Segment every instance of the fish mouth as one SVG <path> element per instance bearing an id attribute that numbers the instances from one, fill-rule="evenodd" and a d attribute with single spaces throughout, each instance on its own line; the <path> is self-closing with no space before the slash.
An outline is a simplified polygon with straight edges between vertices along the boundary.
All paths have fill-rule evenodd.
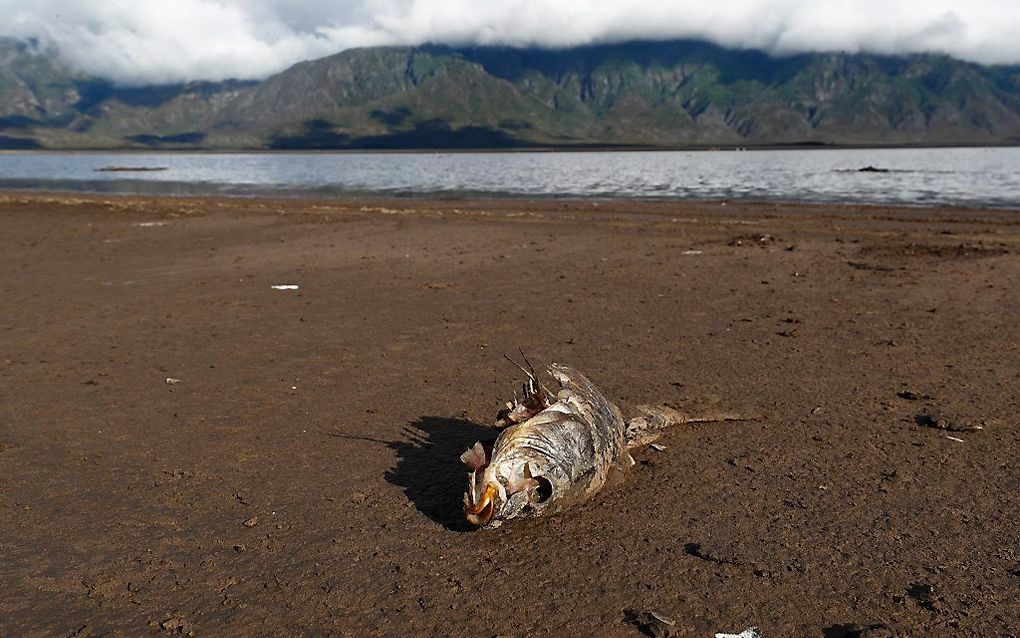
<path id="1" fill-rule="evenodd" d="M 464 509 L 466 518 L 468 522 L 477 527 L 485 526 L 492 519 L 494 512 L 494 499 L 498 492 L 496 486 L 490 483 L 486 487 L 481 496 L 476 503 L 472 504 L 466 498 Z"/>

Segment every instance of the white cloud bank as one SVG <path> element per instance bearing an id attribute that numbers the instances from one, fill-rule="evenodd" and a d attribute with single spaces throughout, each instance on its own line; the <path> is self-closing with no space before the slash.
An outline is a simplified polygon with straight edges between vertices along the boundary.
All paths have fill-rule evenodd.
<path id="1" fill-rule="evenodd" d="M 1020 63 L 1020 0 L 417 0 L 149 0 L 0 0 L 0 35 L 37 38 L 58 48 L 65 60 L 77 68 L 127 84 L 265 77 L 300 61 L 359 46 L 426 43 L 527 45 L 557 47 L 634 39 L 701 38 L 726 46 L 760 49 L 777 54 L 811 51 L 866 51 L 882 53 L 941 52 L 980 63 Z"/>

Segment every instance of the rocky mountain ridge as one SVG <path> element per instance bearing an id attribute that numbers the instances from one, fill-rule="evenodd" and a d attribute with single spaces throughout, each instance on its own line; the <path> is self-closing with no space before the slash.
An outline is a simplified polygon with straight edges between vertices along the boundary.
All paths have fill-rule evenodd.
<path id="1" fill-rule="evenodd" d="M 1020 67 L 985 67 L 934 54 L 898 57 L 863 54 L 807 54 L 777 59 L 756 51 L 732 50 L 697 41 L 639 42 L 555 50 L 433 46 L 354 49 L 296 65 L 260 82 L 207 82 L 168 86 L 122 87 L 71 70 L 38 43 L 0 40 L 0 148 L 102 149 L 107 148 L 266 149 L 350 149 L 592 147 L 702 147 L 706 146 L 1008 144 L 1020 143 Z"/>

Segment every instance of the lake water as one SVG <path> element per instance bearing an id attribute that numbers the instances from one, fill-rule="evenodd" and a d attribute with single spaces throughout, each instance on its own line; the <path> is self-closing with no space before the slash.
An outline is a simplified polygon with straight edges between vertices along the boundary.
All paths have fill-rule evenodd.
<path id="1" fill-rule="evenodd" d="M 949 149 L 887 149 L 609 152 L 411 153 L 251 153 L 229 154 L 153 153 L 0 153 L 0 187 L 114 193 L 189 195 L 193 194 L 315 196 L 398 196 L 469 197 L 475 196 L 718 199 L 743 199 L 797 202 L 844 202 L 1020 208 L 1020 148 L 957 148 Z M 111 166 L 166 168 L 150 172 L 99 172 Z M 860 172 L 867 166 L 881 171 Z"/>

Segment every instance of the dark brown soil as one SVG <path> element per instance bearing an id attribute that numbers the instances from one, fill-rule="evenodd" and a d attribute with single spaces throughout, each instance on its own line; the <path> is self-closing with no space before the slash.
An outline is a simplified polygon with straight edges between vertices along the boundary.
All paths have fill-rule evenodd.
<path id="1" fill-rule="evenodd" d="M 272 635 L 635 636 L 652 631 L 648 611 L 673 620 L 672 636 L 706 636 L 758 626 L 763 637 L 1020 635 L 1020 212 L 702 203 L 457 201 L 320 201 L 106 198 L 0 194 L 0 636 Z M 466 474 L 457 456 L 475 441 L 495 437 L 488 424 L 520 379 L 500 355 L 522 346 L 535 362 L 558 361 L 578 366 L 630 415 L 638 403 L 664 402 L 694 411 L 720 409 L 754 415 L 752 421 L 691 425 L 669 431 L 662 451 L 644 449 L 624 482 L 570 514 L 479 532 L 467 531 L 460 509 Z M 983 431 L 930 427 L 941 423 L 985 425 Z"/>

